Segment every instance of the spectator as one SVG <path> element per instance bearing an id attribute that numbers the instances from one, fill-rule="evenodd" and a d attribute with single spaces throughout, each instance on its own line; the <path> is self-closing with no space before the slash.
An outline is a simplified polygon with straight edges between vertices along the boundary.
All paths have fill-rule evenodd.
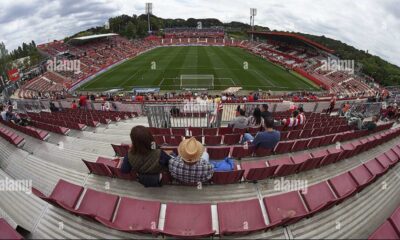
<path id="1" fill-rule="evenodd" d="M 249 127 L 258 128 L 262 128 L 260 127 L 264 126 L 264 118 L 262 116 L 261 111 L 258 107 L 254 109 L 253 115 L 248 118 L 248 125 Z"/>
<path id="2" fill-rule="evenodd" d="M 299 125 L 298 114 L 299 116 L 299 112 L 300 111 L 296 110 L 292 112 L 292 116 L 291 117 L 287 119 L 283 119 L 282 122 L 282 124 L 286 127 L 295 127 Z"/>
<path id="3" fill-rule="evenodd" d="M 350 108 L 351 106 L 349 102 L 346 102 L 343 107 L 342 110 L 343 115 L 345 115 Z"/>
<path id="4" fill-rule="evenodd" d="M 299 107 L 298 109 L 299 113 L 298 117 L 297 115 L 298 120 L 298 124 L 301 125 L 305 124 L 306 120 L 306 118 L 303 107 Z"/>
<path id="5" fill-rule="evenodd" d="M 7 112 L 4 106 L 2 105 L 0 105 L 1 117 L 3 121 L 7 121 Z"/>
<path id="6" fill-rule="evenodd" d="M 50 111 L 53 112 L 58 112 L 59 110 L 52 101 L 51 103 L 50 101 Z"/>
<path id="7" fill-rule="evenodd" d="M 365 130 L 372 131 L 376 129 L 378 120 L 379 120 L 378 116 L 373 116 L 371 121 L 367 121 L 363 122 L 364 121 L 360 118 L 357 118 L 352 120 L 352 123 L 356 125 L 359 130 Z"/>
<path id="8" fill-rule="evenodd" d="M 326 113 L 329 114 L 331 114 L 334 109 L 334 108 L 336 104 L 336 97 L 334 94 L 331 98 L 330 103 L 330 107 L 328 108 Z"/>
<path id="9" fill-rule="evenodd" d="M 271 112 L 268 111 L 269 107 L 268 104 L 263 104 L 261 109 L 262 113 L 261 114 L 264 119 L 269 117 L 273 117 Z"/>
<path id="10" fill-rule="evenodd" d="M 213 166 L 209 161 L 209 157 L 202 144 L 192 137 L 193 138 L 186 139 L 181 142 L 178 149 L 179 156 L 169 160 L 169 171 L 173 177 L 181 182 L 188 184 L 196 184 L 200 182 L 205 182 L 209 180 L 212 176 L 214 171 Z"/>
<path id="11" fill-rule="evenodd" d="M 243 129 L 247 128 L 249 124 L 248 125 L 248 120 L 245 115 L 245 111 L 239 107 L 238 108 L 236 112 L 236 116 L 235 119 L 232 120 L 228 125 L 233 128 Z"/>
<path id="12" fill-rule="evenodd" d="M 71 105 L 71 109 L 77 109 L 77 105 L 75 100 L 74 99 Z"/>
<path id="13" fill-rule="evenodd" d="M 132 146 L 127 156 L 124 157 L 123 162 L 121 168 L 121 173 L 129 173 L 135 171 L 138 175 L 139 182 L 146 187 L 154 187 L 161 186 L 160 180 L 160 173 L 161 173 L 168 168 L 168 163 L 171 158 L 172 157 L 160 149 L 156 149 L 155 142 L 154 138 L 148 128 L 141 126 L 137 126 L 131 129 L 130 137 L 132 142 Z"/>
<path id="14" fill-rule="evenodd" d="M 87 97 L 85 95 L 81 95 L 83 96 L 80 96 L 79 101 L 79 107 L 84 109 L 87 110 Z"/>
<path id="15" fill-rule="evenodd" d="M 244 141 L 242 142 L 247 142 L 256 147 L 255 148 L 255 149 L 260 148 L 270 149 L 274 149 L 277 144 L 280 140 L 280 132 L 273 129 L 274 125 L 274 119 L 270 117 L 265 119 L 265 131 L 257 133 L 255 137 L 248 133 L 245 133 L 243 137 Z"/>

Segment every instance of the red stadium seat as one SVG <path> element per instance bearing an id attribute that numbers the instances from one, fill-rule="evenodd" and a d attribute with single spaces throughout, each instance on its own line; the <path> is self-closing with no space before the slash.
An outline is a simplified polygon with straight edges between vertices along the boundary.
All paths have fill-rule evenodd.
<path id="1" fill-rule="evenodd" d="M 389 220 L 392 224 L 394 228 L 395 228 L 397 232 L 400 232 L 400 207 L 398 207 L 393 213 L 390 217 Z"/>
<path id="2" fill-rule="evenodd" d="M 336 198 L 330 187 L 328 183 L 326 181 L 316 184 L 313 185 L 307 188 L 307 191 L 301 191 L 301 195 L 303 198 L 305 203 L 312 214 L 322 211 L 330 207 L 336 202 Z"/>
<path id="3" fill-rule="evenodd" d="M 191 238 L 198 237 L 209 237 L 214 235 L 215 233 L 212 228 L 211 205 L 209 204 L 186 204 L 168 203 L 167 205 L 165 219 L 164 229 L 162 233 L 168 236 L 179 237 Z"/>
<path id="4" fill-rule="evenodd" d="M 177 136 L 165 135 L 164 137 L 166 144 L 170 145 L 171 146 L 179 146 L 179 145 L 182 140 L 182 136 Z"/>
<path id="5" fill-rule="evenodd" d="M 207 147 L 207 153 L 208 153 L 211 160 L 220 160 L 224 159 L 229 156 L 230 151 L 230 147 Z"/>
<path id="6" fill-rule="evenodd" d="M 241 158 L 248 157 L 252 155 L 254 150 L 255 149 L 249 146 L 248 146 L 247 150 L 244 146 L 234 146 L 231 155 L 231 157 L 240 159 Z"/>
<path id="7" fill-rule="evenodd" d="M 204 141 L 205 145 L 219 145 L 221 144 L 222 136 L 218 135 L 205 135 Z"/>
<path id="8" fill-rule="evenodd" d="M 390 222 L 391 221 L 385 221 L 368 239 L 372 240 L 379 239 L 385 240 L 392 239 L 400 239 L 400 235 L 398 234 L 396 230 Z"/>
<path id="9" fill-rule="evenodd" d="M 164 136 L 162 135 L 153 135 L 155 141 L 158 146 L 160 146 L 164 144 L 165 144 Z"/>
<path id="10" fill-rule="evenodd" d="M 358 188 L 359 192 L 360 191 L 375 179 L 375 176 L 371 174 L 365 166 L 366 165 L 360 165 L 349 172 L 352 177 L 357 183 L 359 187 Z"/>
<path id="11" fill-rule="evenodd" d="M 81 215 L 94 218 L 97 217 L 106 220 L 111 221 L 113 216 L 114 211 L 117 205 L 119 197 L 115 195 L 97 191 L 91 189 L 87 189 L 79 206 L 76 210 L 72 208 L 64 208 L 69 211 Z"/>
<path id="12" fill-rule="evenodd" d="M 130 145 L 125 144 L 117 145 L 111 144 L 111 145 L 115 152 L 116 156 L 123 157 L 125 157 L 128 153 L 130 147 L 128 146 Z"/>
<path id="13" fill-rule="evenodd" d="M 396 162 L 392 162 L 390 158 L 384 153 L 385 154 L 382 154 L 376 157 L 376 160 L 379 161 L 380 164 L 385 168 L 389 168 L 394 166 Z"/>
<path id="14" fill-rule="evenodd" d="M 115 167 L 111 167 L 109 166 L 108 168 L 111 172 L 114 178 L 115 177 L 120 179 L 131 180 L 136 180 L 137 178 L 136 173 L 133 172 L 129 173 L 122 173 L 120 168 Z"/>
<path id="15" fill-rule="evenodd" d="M 338 202 L 339 200 L 340 202 L 354 194 L 357 191 L 358 187 L 357 183 L 355 181 L 348 172 L 347 172 L 340 175 L 330 179 L 328 181 L 333 190 L 338 198 Z"/>
<path id="16" fill-rule="evenodd" d="M 273 176 L 278 166 L 267 166 L 265 161 L 261 160 L 258 161 L 244 162 L 241 163 L 241 169 L 245 171 L 244 176 L 246 180 L 251 181 L 256 181 L 266 179 Z"/>
<path id="17" fill-rule="evenodd" d="M 216 128 L 204 128 L 203 131 L 203 135 L 208 135 L 213 136 L 217 135 L 218 129 Z M 220 133 L 219 135 L 221 135 Z"/>
<path id="18" fill-rule="evenodd" d="M 177 136 L 185 136 L 186 134 L 186 129 L 182 128 L 174 128 L 170 129 L 172 130 L 172 135 Z"/>
<path id="19" fill-rule="evenodd" d="M 273 149 L 263 148 L 264 147 L 259 147 L 254 150 L 254 155 L 257 157 L 265 157 L 271 155 L 273 153 Z"/>
<path id="20" fill-rule="evenodd" d="M 214 172 L 213 177 L 212 175 L 211 182 L 214 184 L 222 184 L 220 185 L 227 184 L 231 184 L 239 182 L 242 178 L 244 173 L 244 170 L 232 170 L 234 171 L 222 172 Z"/>
<path id="21" fill-rule="evenodd" d="M 77 203 L 84 189 L 82 186 L 79 186 L 65 181 L 61 179 L 62 180 L 59 180 L 57 184 L 53 190 L 50 196 L 44 199 L 56 204 L 64 208 L 69 208 L 73 209 Z"/>
<path id="22" fill-rule="evenodd" d="M 87 161 L 82 159 L 82 160 L 89 170 L 90 172 L 91 173 L 102 176 L 105 176 L 112 177 L 113 175 L 109 168 L 104 164 L 103 163 L 91 162 Z"/>
<path id="23" fill-rule="evenodd" d="M 308 149 L 316 148 L 320 146 L 321 140 L 324 138 L 322 137 L 312 137 L 310 140 L 310 141 L 307 146 Z"/>
<path id="24" fill-rule="evenodd" d="M 386 152 L 385 151 L 385 155 L 389 158 L 391 162 L 395 164 L 398 163 L 398 162 L 400 159 L 399 157 L 393 149 L 392 147 L 392 149 Z"/>
<path id="25" fill-rule="evenodd" d="M 266 197 L 263 199 L 264 203 L 268 216 L 270 222 L 268 226 L 270 228 L 277 226 L 285 225 L 293 223 L 308 215 L 309 214 L 300 197 L 299 192 L 295 191 L 291 191 L 293 192 L 289 192 L 272 196 Z"/>
<path id="26" fill-rule="evenodd" d="M 99 217 L 95 217 L 96 220 L 109 227 L 120 231 L 131 232 L 153 233 L 157 231 L 159 216 L 161 205 L 159 202 L 148 201 L 140 200 L 124 197 L 122 197 L 120 202 L 116 213 L 115 220 L 113 221 Z"/>
<path id="27" fill-rule="evenodd" d="M 218 135 L 222 135 L 231 134 L 233 133 L 233 128 L 229 127 L 220 127 L 218 130 Z M 204 135 L 206 135 L 205 133 Z"/>
<path id="28" fill-rule="evenodd" d="M 276 154 L 280 154 L 289 153 L 291 150 L 293 146 L 294 142 L 293 141 L 281 142 L 283 141 L 279 142 L 278 143 L 275 148 L 274 151 Z"/>
<path id="29" fill-rule="evenodd" d="M 168 128 L 158 128 L 157 131 L 158 134 L 161 135 L 171 135 L 171 130 Z"/>
<path id="30" fill-rule="evenodd" d="M 268 162 L 269 166 L 279 166 L 275 172 L 275 176 L 279 176 L 279 177 L 288 175 L 293 174 L 297 171 L 299 166 L 298 164 L 294 164 L 290 157 L 282 157 L 282 158 L 270 160 Z"/>
<path id="31" fill-rule="evenodd" d="M 227 145 L 232 145 L 239 144 L 241 137 L 241 135 L 239 134 L 226 134 L 223 139 L 223 143 Z"/>
<path id="32" fill-rule="evenodd" d="M 199 136 L 203 135 L 203 130 L 202 128 L 190 127 L 189 130 L 191 136 Z"/>
<path id="33" fill-rule="evenodd" d="M 312 169 L 313 164 L 310 162 L 308 161 L 312 159 L 311 155 L 308 153 L 303 153 L 301 154 L 297 154 L 291 157 L 293 163 L 299 165 L 298 169 L 300 170 L 302 169 L 306 171 Z"/>
<path id="34" fill-rule="evenodd" d="M 310 141 L 310 139 L 300 139 L 295 141 L 291 150 L 293 152 L 300 151 L 306 149 Z"/>
<path id="35" fill-rule="evenodd" d="M 364 164 L 371 173 L 377 177 L 381 176 L 387 172 L 388 170 L 388 168 L 383 167 L 379 162 L 379 161 L 375 159 L 371 159 L 373 160 L 370 160 L 366 163 Z"/>
<path id="36" fill-rule="evenodd" d="M 0 219 L 0 239 L 13 239 L 17 240 L 22 239 L 24 238 L 13 228 L 7 223 L 5 219 L 1 218 Z"/>
<path id="37" fill-rule="evenodd" d="M 263 215 L 261 210 L 260 203 L 258 199 L 249 200 L 238 202 L 217 203 L 219 226 L 219 232 L 221 235 L 242 234 L 247 234 L 252 232 L 261 230 L 266 229 L 266 226 Z"/>

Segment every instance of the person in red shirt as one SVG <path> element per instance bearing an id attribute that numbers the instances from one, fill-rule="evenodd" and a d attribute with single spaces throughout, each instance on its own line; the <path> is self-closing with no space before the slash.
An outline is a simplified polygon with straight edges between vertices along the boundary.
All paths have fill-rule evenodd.
<path id="1" fill-rule="evenodd" d="M 250 93 L 247 100 L 249 101 L 247 102 L 254 102 L 254 98 L 252 94 L 253 93 Z"/>
<path id="2" fill-rule="evenodd" d="M 75 100 L 74 99 L 71 105 L 71 109 L 77 109 L 77 105 Z"/>

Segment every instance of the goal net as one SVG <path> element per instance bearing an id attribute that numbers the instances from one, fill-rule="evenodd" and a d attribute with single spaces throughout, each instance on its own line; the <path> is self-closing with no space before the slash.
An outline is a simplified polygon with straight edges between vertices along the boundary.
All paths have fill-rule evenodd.
<path id="1" fill-rule="evenodd" d="M 181 89 L 190 88 L 203 88 L 212 89 L 214 86 L 214 75 L 207 75 L 195 74 L 192 74 L 188 75 L 181 75 L 180 78 L 180 85 Z"/>

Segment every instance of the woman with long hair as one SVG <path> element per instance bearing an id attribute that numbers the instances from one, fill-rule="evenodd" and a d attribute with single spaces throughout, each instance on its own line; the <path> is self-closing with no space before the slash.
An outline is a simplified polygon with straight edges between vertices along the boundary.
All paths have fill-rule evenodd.
<path id="1" fill-rule="evenodd" d="M 124 159 L 121 168 L 121 173 L 129 173 L 133 171 L 138 174 L 139 182 L 148 187 L 160 186 L 160 173 L 168 169 L 168 164 L 171 156 L 166 153 L 162 150 L 156 148 L 156 144 L 154 138 L 151 133 L 149 129 L 143 126 L 135 126 L 131 131 L 130 136 L 132 143 L 130 150 L 127 155 Z"/>
<path id="2" fill-rule="evenodd" d="M 261 111 L 258 107 L 254 109 L 252 116 L 249 117 L 249 127 L 256 128 L 256 127 L 260 127 L 264 126 L 264 120 L 262 116 L 262 112 Z"/>

